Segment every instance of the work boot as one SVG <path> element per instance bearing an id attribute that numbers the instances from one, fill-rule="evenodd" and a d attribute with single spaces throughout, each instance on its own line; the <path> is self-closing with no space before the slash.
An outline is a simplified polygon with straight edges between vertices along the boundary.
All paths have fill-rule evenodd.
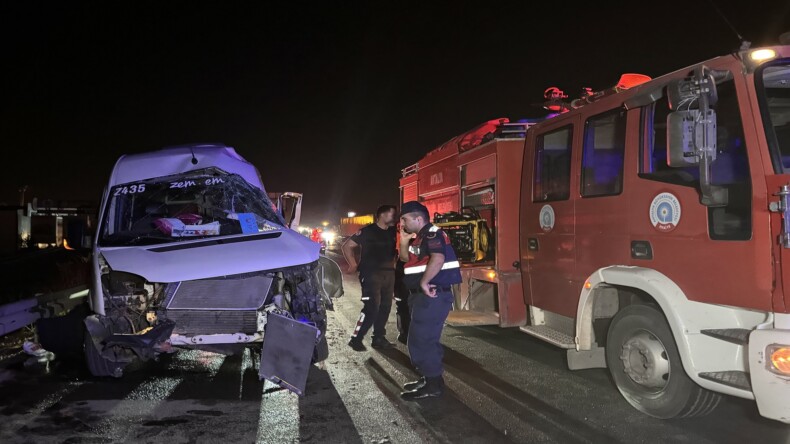
<path id="1" fill-rule="evenodd" d="M 374 337 L 371 344 L 373 348 L 378 349 L 391 349 L 395 347 L 395 346 L 384 337 L 380 336 L 381 337 Z"/>
<path id="2" fill-rule="evenodd" d="M 362 340 L 355 337 L 352 337 L 348 344 L 353 350 L 359 352 L 366 351 L 367 349 L 365 345 L 363 344 Z"/>
<path id="3" fill-rule="evenodd" d="M 444 385 L 442 377 L 438 377 L 430 378 L 426 378 L 426 382 L 424 386 L 416 390 L 410 391 L 401 392 L 401 398 L 408 401 L 418 400 L 428 398 L 437 398 L 442 396 L 444 392 Z"/>
<path id="4" fill-rule="evenodd" d="M 412 391 L 417 390 L 425 386 L 426 382 L 426 381 L 425 377 L 420 377 L 418 380 L 407 383 L 403 386 L 404 391 L 408 392 Z"/>
<path id="5" fill-rule="evenodd" d="M 401 333 L 400 333 L 397 338 L 397 341 L 401 342 L 402 344 L 407 345 L 408 337 L 408 335 Z"/>

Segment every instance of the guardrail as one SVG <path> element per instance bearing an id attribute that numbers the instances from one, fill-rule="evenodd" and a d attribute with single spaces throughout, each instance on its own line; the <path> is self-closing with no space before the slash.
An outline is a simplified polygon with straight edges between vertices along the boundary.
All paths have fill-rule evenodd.
<path id="1" fill-rule="evenodd" d="M 23 328 L 33 323 L 39 319 L 54 317 L 62 315 L 83 302 L 89 293 L 88 286 L 84 285 L 38 296 L 32 298 L 21 300 L 0 306 L 0 337 Z"/>

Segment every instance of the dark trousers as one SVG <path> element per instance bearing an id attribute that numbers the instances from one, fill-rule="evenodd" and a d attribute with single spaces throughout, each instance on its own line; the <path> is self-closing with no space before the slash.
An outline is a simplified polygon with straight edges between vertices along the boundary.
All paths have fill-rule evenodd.
<path id="1" fill-rule="evenodd" d="M 381 270 L 368 273 L 365 277 L 360 277 L 360 281 L 362 289 L 362 294 L 363 308 L 352 337 L 361 340 L 372 326 L 373 328 L 373 337 L 384 337 L 386 333 L 386 324 L 391 310 L 394 288 L 394 270 Z"/>
<path id="2" fill-rule="evenodd" d="M 449 292 L 441 292 L 434 299 L 422 293 L 411 294 L 409 298 L 409 305 L 411 309 L 411 322 L 408 339 L 408 347 L 412 363 L 419 374 L 427 378 L 433 378 L 441 376 L 443 372 L 443 348 L 440 342 L 443 327 L 453 303 L 453 294 Z"/>
<path id="3" fill-rule="evenodd" d="M 410 294 L 402 279 L 396 276 L 395 283 L 395 297 L 397 324 L 399 333 L 405 337 L 408 337 L 409 329 L 411 318 L 411 313 L 409 307 L 409 298 Z"/>

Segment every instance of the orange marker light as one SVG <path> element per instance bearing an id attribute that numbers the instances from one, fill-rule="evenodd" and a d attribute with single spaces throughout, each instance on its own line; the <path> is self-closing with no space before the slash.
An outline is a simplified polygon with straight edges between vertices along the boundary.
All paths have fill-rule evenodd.
<path id="1" fill-rule="evenodd" d="M 586 281 L 584 285 L 584 288 L 588 290 L 592 288 L 592 285 L 590 281 Z"/>
<path id="2" fill-rule="evenodd" d="M 492 280 L 496 278 L 496 272 L 494 271 L 490 271 L 487 273 L 487 277 Z"/>
<path id="3" fill-rule="evenodd" d="M 770 360 L 773 367 L 772 372 L 785 375 L 790 375 L 790 347 L 774 345 L 770 345 L 766 351 L 770 356 Z"/>

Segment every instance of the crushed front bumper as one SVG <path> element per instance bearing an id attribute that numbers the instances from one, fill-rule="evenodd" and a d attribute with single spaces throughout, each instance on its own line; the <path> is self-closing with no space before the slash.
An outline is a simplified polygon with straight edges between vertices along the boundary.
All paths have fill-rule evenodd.
<path id="1" fill-rule="evenodd" d="M 764 417 L 790 424 L 790 375 L 784 376 L 771 371 L 772 365 L 770 357 L 766 355 L 766 347 L 775 344 L 790 346 L 790 330 L 778 329 L 766 329 L 764 330 L 754 330 L 749 336 L 749 366 L 753 393 L 760 413 Z"/>

